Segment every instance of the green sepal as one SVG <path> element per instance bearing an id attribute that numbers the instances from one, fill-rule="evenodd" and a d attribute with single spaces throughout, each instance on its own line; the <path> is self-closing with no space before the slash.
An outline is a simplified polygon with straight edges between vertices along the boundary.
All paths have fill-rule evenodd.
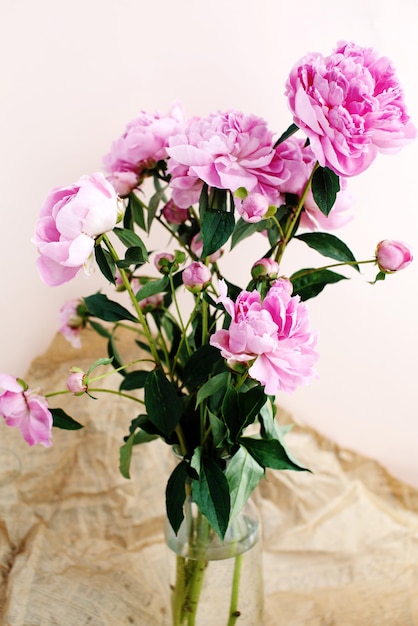
<path id="1" fill-rule="evenodd" d="M 293 285 L 293 295 L 299 295 L 302 300 L 307 300 L 319 294 L 324 289 L 326 285 L 335 283 L 348 278 L 344 276 L 326 269 L 319 270 L 307 268 L 293 274 L 290 278 Z"/>
<path id="2" fill-rule="evenodd" d="M 324 256 L 349 264 L 358 271 L 361 271 L 353 254 L 346 244 L 333 234 L 321 232 L 311 232 L 295 236 L 294 238 L 302 241 L 315 250 Z"/>
<path id="3" fill-rule="evenodd" d="M 62 409 L 58 408 L 54 408 L 49 410 L 53 419 L 53 426 L 61 429 L 68 430 L 78 430 L 85 427 L 70 416 Z"/>
<path id="4" fill-rule="evenodd" d="M 337 193 L 340 189 L 340 184 L 338 175 L 329 168 L 319 166 L 314 172 L 312 180 L 312 192 L 314 199 L 320 210 L 325 216 L 328 216 L 335 202 Z"/>
<path id="5" fill-rule="evenodd" d="M 181 461 L 175 468 L 168 480 L 166 488 L 166 510 L 168 519 L 176 535 L 184 518 L 184 514 L 183 509 L 186 496 L 185 486 L 187 477 L 187 464 L 185 461 Z"/>

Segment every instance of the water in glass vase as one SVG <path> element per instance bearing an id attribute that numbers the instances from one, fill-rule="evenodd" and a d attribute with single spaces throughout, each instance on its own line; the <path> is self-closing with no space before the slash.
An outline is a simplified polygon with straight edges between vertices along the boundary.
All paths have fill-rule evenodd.
<path id="1" fill-rule="evenodd" d="M 231 522 L 222 542 L 207 521 L 192 504 L 177 537 L 167 522 L 166 527 L 166 540 L 170 553 L 171 621 L 166 622 L 175 626 L 263 626 L 263 589 L 259 522 L 256 509 L 251 502 Z"/>

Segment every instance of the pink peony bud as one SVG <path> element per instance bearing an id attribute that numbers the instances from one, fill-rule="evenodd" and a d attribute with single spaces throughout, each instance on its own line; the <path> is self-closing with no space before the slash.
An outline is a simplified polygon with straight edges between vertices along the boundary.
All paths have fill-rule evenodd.
<path id="1" fill-rule="evenodd" d="M 251 270 L 252 277 L 255 279 L 265 276 L 271 279 L 277 278 L 279 270 L 279 266 L 277 262 L 271 259 L 267 258 L 262 258 L 254 263 Z"/>
<path id="2" fill-rule="evenodd" d="M 156 294 L 151 296 L 150 296 L 139 301 L 138 303 L 142 311 L 145 313 L 151 312 L 157 308 L 161 307 L 163 303 L 163 294 Z"/>
<path id="3" fill-rule="evenodd" d="M 186 287 L 193 293 L 198 293 L 208 285 L 211 281 L 211 273 L 208 267 L 203 263 L 199 261 L 195 262 L 192 262 L 189 266 L 184 269 L 182 276 L 183 282 Z"/>
<path id="4" fill-rule="evenodd" d="M 156 268 L 160 273 L 164 274 L 168 274 L 170 271 L 170 269 L 173 265 L 175 258 L 173 254 L 167 252 L 163 252 L 158 254 L 154 258 L 154 264 Z M 178 268 L 178 264 L 177 266 L 176 270 Z"/>
<path id="5" fill-rule="evenodd" d="M 402 242 L 393 240 L 384 240 L 377 244 L 376 253 L 376 259 L 380 270 L 385 273 L 392 273 L 404 269 L 410 264 L 413 259 L 412 253 L 406 244 Z"/>
<path id="6" fill-rule="evenodd" d="M 162 208 L 162 214 L 165 220 L 170 224 L 175 224 L 179 225 L 186 221 L 189 217 L 189 213 L 188 209 L 179 208 L 172 199 Z"/>
<path id="7" fill-rule="evenodd" d="M 87 391 L 88 387 L 86 380 L 86 374 L 82 371 L 72 371 L 69 376 L 67 380 L 67 387 L 72 393 L 77 394 L 82 394 Z"/>
<path id="8" fill-rule="evenodd" d="M 190 246 L 192 251 L 196 256 L 200 258 L 202 253 L 203 247 L 203 241 L 200 233 L 197 233 L 192 239 Z M 214 263 L 223 255 L 223 250 L 219 249 L 208 257 L 209 263 Z"/>
<path id="9" fill-rule="evenodd" d="M 249 195 L 243 200 L 241 206 L 237 206 L 237 209 L 240 215 L 246 222 L 255 223 L 260 221 L 263 219 L 269 208 L 269 200 L 263 194 L 255 192 Z"/>

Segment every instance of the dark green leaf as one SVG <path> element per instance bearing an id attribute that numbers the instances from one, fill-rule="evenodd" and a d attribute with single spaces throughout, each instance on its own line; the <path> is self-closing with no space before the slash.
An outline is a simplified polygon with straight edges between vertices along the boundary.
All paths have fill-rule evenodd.
<path id="1" fill-rule="evenodd" d="M 119 470 L 123 477 L 129 479 L 130 477 L 130 466 L 132 454 L 133 443 L 134 437 L 134 432 L 129 437 L 125 444 L 120 447 L 119 460 L 120 458 L 119 465 Z"/>
<path id="2" fill-rule="evenodd" d="M 213 459 L 209 458 L 204 458 L 199 480 L 192 481 L 192 489 L 193 497 L 201 512 L 206 517 L 213 528 L 222 540 L 223 539 L 229 522 L 230 510 L 230 499 L 228 482 L 224 473 Z"/>
<path id="3" fill-rule="evenodd" d="M 340 274 L 325 269 L 319 270 L 309 268 L 300 271 L 292 275 L 290 279 L 293 285 L 293 295 L 299 295 L 302 300 L 307 300 L 319 294 L 323 290 L 326 285 L 338 282 L 347 278 Z"/>
<path id="4" fill-rule="evenodd" d="M 99 323 L 95 322 L 90 319 L 89 323 L 94 330 L 101 336 L 107 338 L 109 338 L 111 335 L 107 329 Z"/>
<path id="5" fill-rule="evenodd" d="M 207 381 L 199 390 L 197 394 L 196 403 L 196 407 L 206 398 L 214 394 L 220 390 L 227 388 L 230 381 L 230 376 L 229 372 L 224 372 L 214 376 Z"/>
<path id="6" fill-rule="evenodd" d="M 166 507 L 167 515 L 174 532 L 177 533 L 184 518 L 183 508 L 186 494 L 185 489 L 185 484 L 187 476 L 186 467 L 187 469 L 187 464 L 182 460 L 176 467 L 172 473 L 167 483 L 166 492 Z"/>
<path id="7" fill-rule="evenodd" d="M 275 148 L 291 136 L 298 131 L 299 127 L 296 124 L 292 123 L 288 128 L 279 138 L 274 145 L 274 149 Z"/>
<path id="8" fill-rule="evenodd" d="M 160 203 L 164 198 L 165 193 L 165 189 L 159 189 L 149 200 L 148 208 L 147 229 L 149 233 L 151 226 L 156 214 L 158 207 Z"/>
<path id="9" fill-rule="evenodd" d="M 355 258 L 348 246 L 336 236 L 328 233 L 320 232 L 311 232 L 295 236 L 295 239 L 298 239 L 304 242 L 310 247 L 324 256 L 343 262 L 351 264 L 357 271 L 360 271 Z"/>
<path id="10" fill-rule="evenodd" d="M 133 371 L 135 372 L 130 372 L 126 374 L 123 380 L 120 385 L 119 389 L 127 391 L 128 390 L 143 388 L 145 384 L 146 379 L 149 373 L 148 371 Z"/>
<path id="11" fill-rule="evenodd" d="M 312 181 L 312 193 L 315 201 L 321 211 L 324 215 L 328 216 L 335 202 L 337 193 L 340 189 L 339 177 L 330 169 L 326 167 L 318 167 L 314 173 Z"/>
<path id="12" fill-rule="evenodd" d="M 83 425 L 76 421 L 63 410 L 59 408 L 55 408 L 53 409 L 49 409 L 52 415 L 53 419 L 53 426 L 59 428 L 67 430 L 77 430 L 83 428 Z"/>
<path id="13" fill-rule="evenodd" d="M 137 292 L 136 297 L 137 301 L 144 299 L 162 292 L 166 291 L 169 286 L 169 279 L 166 275 L 160 279 L 156 279 L 148 282 Z"/>
<path id="14" fill-rule="evenodd" d="M 287 469 L 299 471 L 310 471 L 301 466 L 294 461 L 290 459 L 284 447 L 278 440 L 274 439 L 264 440 L 266 439 L 256 439 L 248 437 L 242 437 L 239 441 L 248 451 L 260 466 L 279 470 L 283 470 Z"/>
<path id="15" fill-rule="evenodd" d="M 137 318 L 134 316 L 125 308 L 118 303 L 110 300 L 105 294 L 98 293 L 91 296 L 85 297 L 84 300 L 89 314 L 105 321 L 112 322 L 127 320 L 136 322 Z"/>
<path id="16" fill-rule="evenodd" d="M 218 251 L 224 243 L 228 240 L 234 229 L 235 223 L 234 214 L 230 212 L 208 209 L 204 216 L 202 224 L 202 234 L 203 244 L 202 259 Z"/>
<path id="17" fill-rule="evenodd" d="M 202 221 L 206 212 L 208 208 L 209 200 L 208 189 L 208 185 L 204 182 L 202 189 L 199 199 L 199 213 L 201 221 Z"/>
<path id="18" fill-rule="evenodd" d="M 170 436 L 180 420 L 182 409 L 182 405 L 175 388 L 160 369 L 154 369 L 147 377 L 144 388 L 145 396 L 145 403 L 149 419 L 166 437 Z"/>
<path id="19" fill-rule="evenodd" d="M 196 350 L 191 356 L 184 368 L 183 381 L 186 386 L 190 389 L 196 388 L 204 383 L 212 371 L 214 366 L 221 359 L 219 349 L 209 345 L 203 345 Z"/>
<path id="20" fill-rule="evenodd" d="M 94 250 L 95 254 L 95 258 L 100 270 L 105 277 L 110 283 L 115 284 L 115 264 L 113 260 L 107 250 L 102 249 L 101 244 L 95 246 Z"/>
<path id="21" fill-rule="evenodd" d="M 131 247 L 126 250 L 125 257 L 123 260 L 120 260 L 116 263 L 118 267 L 124 269 L 128 268 L 132 265 L 140 265 L 146 262 L 147 258 L 145 258 L 143 253 L 143 249 L 139 247 Z"/>
<path id="22" fill-rule="evenodd" d="M 242 422 L 238 397 L 238 393 L 234 387 L 230 386 L 226 388 L 222 406 L 222 415 L 228 429 L 230 442 L 233 443 L 242 430 Z"/>
<path id="23" fill-rule="evenodd" d="M 133 219 L 138 226 L 143 230 L 145 230 L 145 224 L 143 203 L 139 200 L 137 196 L 132 192 L 129 196 L 129 201 L 128 206 L 131 212 Z"/>
<path id="24" fill-rule="evenodd" d="M 239 242 L 257 232 L 259 227 L 259 223 L 250 223 L 240 218 L 236 223 L 232 234 L 231 243 L 231 249 L 233 249 Z"/>
<path id="25" fill-rule="evenodd" d="M 229 461 L 225 474 L 229 487 L 231 502 L 231 517 L 237 514 L 243 507 L 264 474 L 264 470 L 242 445 Z"/>

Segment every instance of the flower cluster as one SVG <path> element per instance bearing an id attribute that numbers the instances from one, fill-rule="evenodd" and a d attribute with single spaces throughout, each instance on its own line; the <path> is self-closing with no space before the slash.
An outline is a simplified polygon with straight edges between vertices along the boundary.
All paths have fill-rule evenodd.
<path id="1" fill-rule="evenodd" d="M 369 167 L 379 152 L 394 152 L 417 136 L 408 116 L 401 87 L 390 62 L 371 49 L 341 42 L 331 55 L 309 54 L 294 66 L 287 81 L 286 92 L 293 121 L 285 132 L 276 136 L 261 117 L 232 110 L 186 119 L 178 103 L 166 115 L 141 112 L 127 127 L 104 158 L 105 172 L 84 176 L 73 185 L 53 189 L 44 201 L 34 235 L 40 276 L 48 286 L 61 285 L 95 263 L 117 294 L 116 301 L 101 293 L 66 303 L 60 311 L 61 332 L 76 347 L 80 347 L 86 326 L 107 338 L 109 357 L 98 360 L 86 373 L 73 366 L 68 378 L 66 393 L 89 396 L 97 379 L 115 373 L 122 377 L 120 391 L 130 389 L 130 399 L 141 404 L 142 413 L 127 426 L 127 435 L 121 449 L 121 472 L 127 477 L 134 445 L 159 437 L 180 451 L 184 473 L 167 482 L 167 514 L 176 532 L 182 520 L 186 476 L 191 480 L 193 497 L 217 532 L 223 536 L 232 511 L 239 511 L 255 486 L 254 465 L 262 476 L 265 468 L 304 469 L 287 454 L 275 415 L 275 396 L 311 382 L 315 375 L 317 335 L 310 325 L 307 301 L 328 286 L 347 277 L 334 268 L 359 269 L 360 263 L 377 266 L 376 281 L 408 266 L 413 257 L 406 243 L 382 240 L 367 259 L 358 261 L 347 245 L 331 232 L 352 218 L 349 179 Z M 0 412 L 8 425 L 18 427 L 29 444 L 51 445 L 51 425 L 74 428 L 75 420 L 49 405 L 53 395 L 32 391 L 24 382 L 3 373 L 0 377 Z M 265 247 L 264 254 L 252 260 L 251 275 L 246 279 L 241 268 L 233 281 L 221 267 L 226 252 L 251 238 L 258 237 Z M 329 260 L 283 277 L 280 267 L 284 253 L 295 238 Z M 114 360 L 113 341 L 120 325 L 134 330 L 134 338 L 142 347 L 135 362 L 123 363 L 119 354 Z M 149 234 L 156 227 L 175 245 L 151 254 L 139 233 Z M 177 296 L 181 290 L 190 298 L 186 316 Z M 146 203 L 145 177 L 153 182 L 154 190 Z M 108 366 L 107 373 L 96 378 L 92 371 L 99 366 Z M 258 431 L 250 437 L 245 434 L 248 426 L 256 424 Z M 223 459 L 225 453 L 231 458 L 227 475 Z M 126 295 L 129 307 L 119 302 Z"/>

